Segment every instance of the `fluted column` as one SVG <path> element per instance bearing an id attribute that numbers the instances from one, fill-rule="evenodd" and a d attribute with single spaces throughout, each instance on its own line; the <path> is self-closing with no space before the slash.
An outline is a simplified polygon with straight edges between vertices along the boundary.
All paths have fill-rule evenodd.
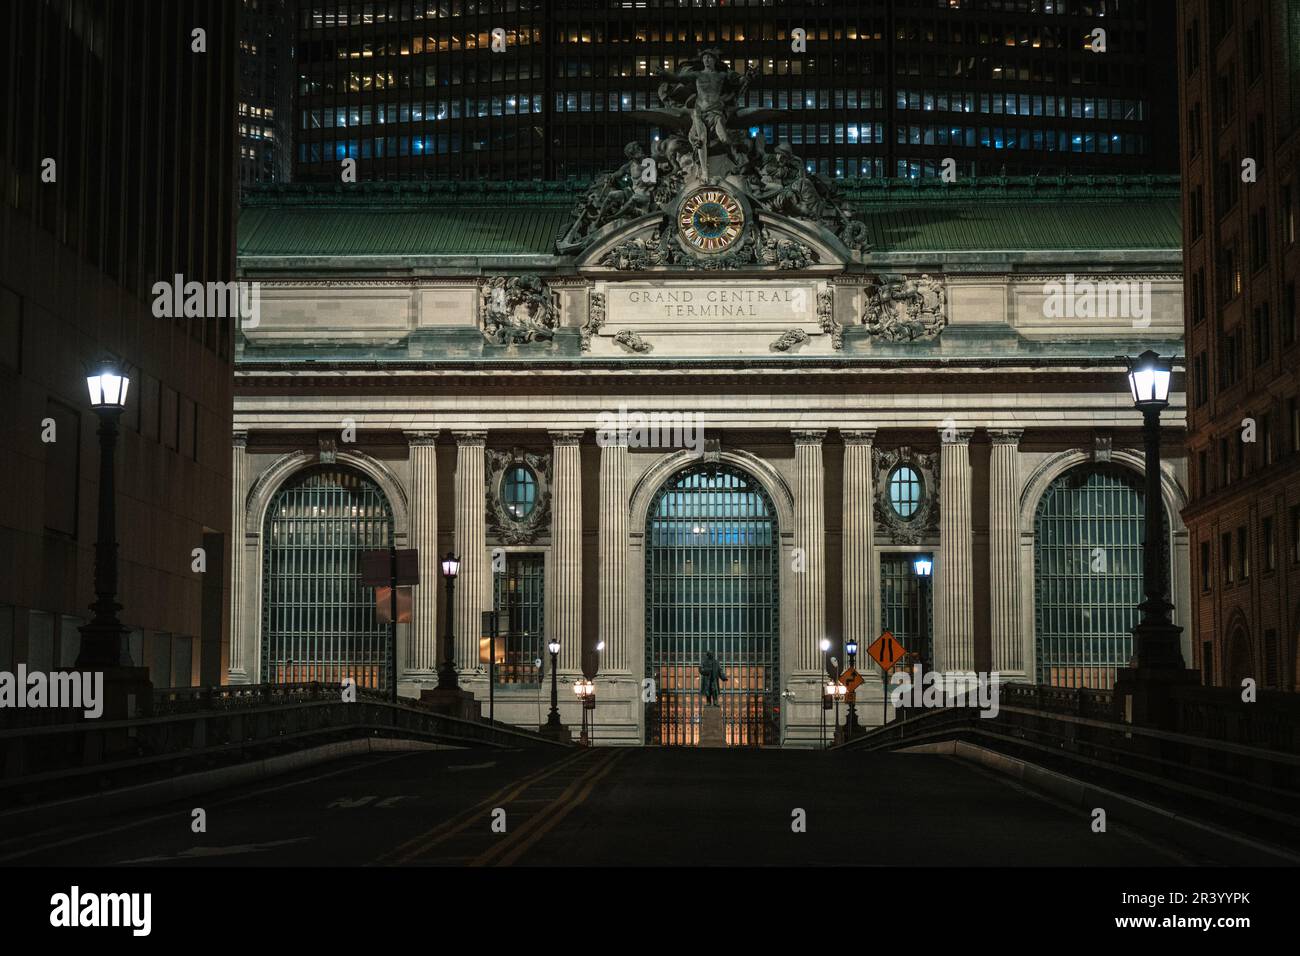
<path id="1" fill-rule="evenodd" d="M 250 465 L 246 450 L 248 435 L 247 431 L 234 431 L 232 438 L 232 466 L 231 575 L 230 639 L 228 663 L 228 673 L 231 681 L 237 683 L 249 682 L 249 678 L 244 650 L 246 635 L 244 612 L 245 605 L 250 596 L 244 588 L 246 533 L 246 496 L 248 492 Z"/>
<path id="2" fill-rule="evenodd" d="M 598 550 L 599 570 L 599 635 L 607 644 L 602 658 L 603 670 L 613 672 L 626 672 L 628 668 L 625 628 L 626 608 L 626 569 L 628 508 L 626 482 L 628 452 L 625 437 L 622 442 L 602 445 L 600 460 L 600 516 Z"/>
<path id="3" fill-rule="evenodd" d="M 843 463 L 842 560 L 843 639 L 856 638 L 863 650 L 869 646 L 878 632 L 874 621 L 875 607 L 874 596 L 879 588 L 873 574 L 874 525 L 873 445 L 875 429 L 840 432 L 845 446 Z"/>
<path id="4" fill-rule="evenodd" d="M 408 631 L 404 670 L 409 673 L 432 674 L 438 665 L 437 638 L 441 592 L 440 570 L 437 534 L 437 476 L 436 449 L 437 431 L 413 431 L 406 433 L 409 447 L 411 475 L 411 512 L 410 547 L 418 551 L 420 568 L 419 581 L 413 596 L 413 619 Z"/>
<path id="5" fill-rule="evenodd" d="M 989 582 L 992 608 L 991 613 L 992 668 L 995 672 L 1022 675 L 1024 671 L 1023 646 L 1020 630 L 1020 592 L 1018 514 L 1019 491 L 1018 444 L 1023 433 L 1021 429 L 989 429 L 989 436 L 992 443 L 990 474 L 990 547 Z"/>
<path id="6" fill-rule="evenodd" d="M 559 671 L 574 673 L 582 667 L 582 502 L 580 447 L 582 431 L 552 431 L 554 474 L 552 497 L 553 544 L 552 555 L 553 586 L 550 592 L 548 632 L 547 638 L 556 637 L 560 644 Z"/>
<path id="7" fill-rule="evenodd" d="M 939 558 L 935 570 L 935 669 L 944 672 L 974 670 L 971 492 L 971 469 L 969 451 L 970 430 L 940 429 L 942 446 L 940 469 L 940 539 Z"/>
<path id="8" fill-rule="evenodd" d="M 455 548 L 461 562 L 454 595 L 454 618 L 457 670 L 473 669 L 479 662 L 479 639 L 482 626 L 481 614 L 491 606 L 488 600 L 489 571 L 486 547 L 485 431 L 456 431 L 457 457 L 455 480 Z"/>
<path id="9" fill-rule="evenodd" d="M 826 432 L 822 430 L 798 430 L 792 432 L 795 446 L 797 489 L 794 547 L 803 550 L 802 572 L 796 563 L 793 573 L 799 618 L 798 639 L 800 670 L 821 672 L 823 664 L 819 644 L 825 635 L 825 528 L 823 442 Z"/>

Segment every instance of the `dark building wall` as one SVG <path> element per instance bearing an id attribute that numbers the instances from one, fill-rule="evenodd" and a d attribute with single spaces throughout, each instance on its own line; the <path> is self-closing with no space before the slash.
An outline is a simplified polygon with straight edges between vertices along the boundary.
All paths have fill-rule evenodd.
<path id="1" fill-rule="evenodd" d="M 127 362 L 132 381 L 119 440 L 116 484 L 122 621 L 131 629 L 134 661 L 153 666 L 154 685 L 186 684 L 225 673 L 229 584 L 222 555 L 210 554 L 207 577 L 191 571 L 191 551 L 230 533 L 231 327 L 224 319 L 154 317 L 152 285 L 161 280 L 228 281 L 234 276 L 235 105 L 236 55 L 233 5 L 215 0 L 72 0 L 5 4 L 0 13 L 0 397 L 9 412 L 0 419 L 0 441 L 9 453 L 0 481 L 0 669 L 24 660 L 35 668 L 72 664 L 80 644 L 76 626 L 89 618 L 98 494 L 97 418 L 89 405 L 83 366 L 105 350 Z M 191 30 L 205 29 L 207 53 L 191 52 Z M 54 182 L 40 178 L 46 157 L 56 161 Z M 42 441 L 44 419 L 54 419 L 56 441 Z"/>
<path id="2" fill-rule="evenodd" d="M 1183 146 L 1187 366 L 1189 379 L 1190 503 L 1184 514 L 1191 538 L 1195 663 L 1213 683 L 1234 685 L 1251 676 L 1262 686 L 1296 690 L 1300 631 L 1300 387 L 1297 382 L 1296 285 L 1300 253 L 1296 240 L 1300 176 L 1300 4 L 1296 0 L 1192 0 L 1180 5 L 1180 80 L 1185 113 Z M 1255 162 L 1256 182 L 1242 182 L 1243 160 Z M 1248 422 L 1254 422 L 1254 441 L 1249 441 Z"/>
<path id="3" fill-rule="evenodd" d="M 1073 171 L 1174 171 L 1177 166 L 1173 2 L 933 0 L 865 0 L 861 2 L 688 4 L 659 0 L 634 5 L 612 0 L 428 0 L 368 4 L 299 0 L 296 33 L 295 179 L 338 180 L 340 158 L 355 156 L 363 179 L 483 178 L 514 179 L 588 177 L 620 165 L 626 142 L 649 142 L 657 129 L 634 111 L 658 107 L 656 71 L 679 67 L 702 47 L 718 47 L 733 68 L 757 70 L 747 104 L 789 114 L 755 123 L 767 143 L 790 140 L 797 153 L 831 176 L 936 176 L 943 158 L 952 157 L 960 175 Z M 1106 30 L 1106 53 L 1085 49 L 1096 28 Z M 492 53 L 491 34 L 505 30 L 506 52 Z M 806 51 L 791 51 L 795 29 L 806 30 Z"/>

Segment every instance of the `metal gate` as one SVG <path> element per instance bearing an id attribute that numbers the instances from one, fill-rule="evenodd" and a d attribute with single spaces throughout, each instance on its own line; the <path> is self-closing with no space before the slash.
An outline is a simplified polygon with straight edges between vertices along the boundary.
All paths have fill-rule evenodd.
<path id="1" fill-rule="evenodd" d="M 543 658 L 545 573 L 542 553 L 507 553 L 504 572 L 494 575 L 494 607 L 499 612 L 496 673 L 497 683 L 536 687 L 540 680 L 540 671 L 535 661 Z M 488 658 L 485 646 L 483 659 Z"/>
<path id="2" fill-rule="evenodd" d="M 656 701 L 647 705 L 647 742 L 666 745 L 696 745 L 702 704 L 698 668 L 705 651 L 712 650 L 727 675 L 720 697 L 728 745 L 753 746 L 778 743 L 779 633 L 779 548 L 775 509 L 759 483 L 744 471 L 724 465 L 698 465 L 677 474 L 659 490 L 648 511 L 646 561 L 646 676 L 656 681 Z"/>
<path id="3" fill-rule="evenodd" d="M 1139 619 L 1138 605 L 1143 599 L 1144 492 L 1139 475 L 1117 467 L 1084 466 L 1065 472 L 1050 485 L 1038 505 L 1035 522 L 1035 634 L 1038 683 L 1069 687 L 1106 688 L 1113 686 L 1117 668 L 1125 666 L 1132 653 L 1131 629 Z M 1161 545 L 1168 552 L 1168 523 L 1166 515 Z"/>
<path id="4" fill-rule="evenodd" d="M 896 639 L 910 652 L 918 655 L 928 668 L 933 665 L 932 647 L 933 621 L 932 590 L 928 587 L 923 590 L 919 576 L 914 572 L 914 562 L 918 554 L 885 552 L 880 555 L 880 592 L 882 628 L 891 631 Z M 874 641 L 875 635 L 869 635 L 866 642 Z M 923 593 L 926 607 L 922 608 Z"/>
<path id="5" fill-rule="evenodd" d="M 388 658 L 389 626 L 376 621 L 374 589 L 360 583 L 359 552 L 391 546 L 393 529 L 391 508 L 378 486 L 357 473 L 334 467 L 318 467 L 304 472 L 274 495 L 264 525 L 264 538 L 261 678 L 262 682 L 339 681 L 350 677 L 363 687 L 389 689 Z"/>

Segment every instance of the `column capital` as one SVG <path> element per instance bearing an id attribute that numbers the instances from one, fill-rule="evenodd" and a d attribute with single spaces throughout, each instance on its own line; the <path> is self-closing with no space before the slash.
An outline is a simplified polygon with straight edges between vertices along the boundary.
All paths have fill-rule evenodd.
<path id="1" fill-rule="evenodd" d="M 245 448 L 248 443 L 249 433 L 247 430 L 237 429 L 232 432 L 232 447 L 237 448 Z"/>
<path id="2" fill-rule="evenodd" d="M 815 445 L 820 446 L 823 442 L 827 433 L 827 429 L 792 429 L 791 434 L 795 445 Z"/>
<path id="3" fill-rule="evenodd" d="M 1017 445 L 1024 433 L 1024 428 L 988 428 L 987 433 L 991 442 L 996 445 L 1001 444 Z"/>
<path id="4" fill-rule="evenodd" d="M 466 431 L 454 430 L 452 433 L 458 446 L 480 446 L 485 445 L 486 439 L 486 431 Z"/>
<path id="5" fill-rule="evenodd" d="M 840 429 L 840 435 L 845 445 L 869 445 L 873 444 L 877 430 L 873 428 L 867 429 L 851 429 L 853 430 Z"/>
<path id="6" fill-rule="evenodd" d="M 560 446 L 573 445 L 579 445 L 584 434 L 584 430 L 547 430 L 550 436 L 554 445 Z"/>
<path id="7" fill-rule="evenodd" d="M 409 446 L 422 446 L 435 445 L 441 431 L 436 430 L 415 430 L 403 432 Z"/>
<path id="8" fill-rule="evenodd" d="M 951 426 L 941 426 L 938 430 L 941 443 L 945 445 L 964 445 L 969 444 L 971 438 L 974 430 L 969 428 L 961 429 Z"/>

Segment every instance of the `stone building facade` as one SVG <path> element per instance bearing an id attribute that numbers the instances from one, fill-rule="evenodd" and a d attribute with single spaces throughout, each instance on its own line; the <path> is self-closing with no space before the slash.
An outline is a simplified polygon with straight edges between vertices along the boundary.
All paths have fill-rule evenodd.
<path id="1" fill-rule="evenodd" d="M 582 672 L 596 680 L 596 743 L 694 743 L 699 712 L 696 663 L 712 648 L 729 674 L 722 698 L 731 743 L 811 746 L 829 731 L 822 675 L 845 669 L 844 639 L 867 645 L 886 627 L 935 671 L 997 671 L 1002 679 L 1104 687 L 1127 660 L 1141 583 L 1141 421 L 1127 393 L 1125 355 L 1181 352 L 1182 292 L 1177 183 L 1161 179 L 999 180 L 917 186 L 862 181 L 835 193 L 844 220 L 807 207 L 781 211 L 720 175 L 649 206 L 580 225 L 593 200 L 547 184 L 276 189 L 251 198 L 241 221 L 240 275 L 261 284 L 261 321 L 241 334 L 233 447 L 235 564 L 230 681 L 315 678 L 337 672 L 383 683 L 383 635 L 345 553 L 391 541 L 422 554 L 411 623 L 398 626 L 397 681 L 404 695 L 433 686 L 447 620 L 436 558 L 450 550 L 461 556 L 452 623 L 461 682 L 487 704 L 489 683 L 482 611 L 501 609 L 494 706 L 497 718 L 536 727 L 550 707 L 546 639 L 558 638 L 559 707 L 566 725 L 580 721 L 572 683 Z M 1164 421 L 1164 493 L 1176 620 L 1185 623 L 1188 587 L 1181 373 Z M 858 720 L 872 725 L 889 712 L 878 667 L 859 654 Z M 915 555 L 933 556 L 933 581 L 925 589 L 912 573 Z M 724 249 L 700 249 L 707 232 L 724 236 Z"/>

